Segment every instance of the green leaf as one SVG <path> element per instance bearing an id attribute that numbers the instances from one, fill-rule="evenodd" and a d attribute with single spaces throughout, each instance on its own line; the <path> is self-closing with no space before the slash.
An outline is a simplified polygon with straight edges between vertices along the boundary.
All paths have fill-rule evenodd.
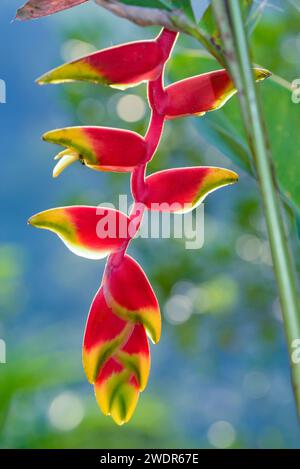
<path id="1" fill-rule="evenodd" d="M 295 144 L 299 139 L 299 105 L 293 103 L 291 97 L 291 91 L 286 87 L 278 83 L 276 77 L 271 78 L 259 85 L 259 91 L 262 97 L 264 114 L 270 137 L 273 159 L 277 178 L 281 192 L 285 199 L 300 212 L 300 145 Z M 248 147 L 243 126 L 240 119 L 240 114 L 237 97 L 235 97 L 216 113 L 208 113 L 197 125 L 205 139 L 221 151 L 234 162 L 253 175 L 250 153 Z M 274 113 L 274 102 L 276 102 L 276 110 Z"/>
<path id="2" fill-rule="evenodd" d="M 197 125 L 202 137 L 204 138 L 206 142 L 215 147 L 241 168 L 253 176 L 253 170 L 251 166 L 251 156 L 246 144 L 241 138 L 235 135 L 233 129 L 230 130 L 228 124 L 224 118 L 216 116 L 212 117 L 208 116 L 199 121 Z"/>
<path id="3" fill-rule="evenodd" d="M 286 199 L 300 211 L 300 145 L 295 144 L 299 139 L 299 107 L 291 101 L 291 91 L 277 83 L 272 78 L 259 85 L 263 103 L 263 109 L 270 137 L 273 158 L 278 182 L 282 193 Z M 207 114 L 197 126 L 205 139 L 206 131 L 208 136 L 208 141 L 225 154 L 240 165 L 249 172 L 251 167 L 245 163 L 249 154 L 243 127 L 241 121 L 237 98 L 235 97 L 216 113 Z M 276 102 L 276 109 L 273 107 Z"/>
<path id="4" fill-rule="evenodd" d="M 151 8 L 155 8 L 171 10 L 173 6 L 171 1 L 163 0 L 119 0 L 121 4 L 122 3 L 126 5 L 133 6 L 144 7 Z"/>
<path id="5" fill-rule="evenodd" d="M 186 15 L 189 19 L 195 22 L 195 18 L 191 2 L 191 0 L 133 0 L 118 0 L 125 5 L 134 6 L 148 8 L 156 8 L 165 10 L 169 11 L 176 10 L 182 10 Z"/>
<path id="6" fill-rule="evenodd" d="M 215 40 L 218 45 L 220 45 L 220 36 L 214 17 L 211 5 L 209 5 L 200 21 L 199 22 L 199 27 L 204 31 L 212 38 Z"/>
<path id="7" fill-rule="evenodd" d="M 211 3 L 206 10 L 203 16 L 199 22 L 199 28 L 212 38 L 215 43 L 219 46 L 221 45 L 220 33 L 214 17 L 213 11 Z M 243 0 L 243 9 L 245 18 L 247 18 L 247 22 L 253 26 L 254 18 L 256 23 L 257 16 L 252 10 L 253 4 L 253 0 Z M 261 12 L 260 3 L 256 4 L 255 11 L 256 13 Z"/>
<path id="8" fill-rule="evenodd" d="M 299 116 L 300 104 L 294 104 L 291 99 L 292 95 L 291 87 L 289 83 L 276 76 L 271 76 L 269 79 L 257 85 L 263 101 L 263 109 L 269 132 L 274 162 L 278 180 L 281 191 L 287 201 L 298 209 L 300 216 L 300 146 L 295 143 L 299 141 Z M 194 119 L 195 124 L 203 139 L 216 148 L 253 176 L 252 163 L 243 125 L 241 121 L 237 97 L 233 97 L 225 106 L 216 112 L 207 113 L 204 117 Z M 175 53 L 168 67 L 168 74 L 171 81 L 179 80 L 188 76 L 200 74 L 216 68 L 215 61 L 202 50 L 189 49 L 182 52 Z M 276 109 L 273 108 L 276 102 Z"/>
<path id="9" fill-rule="evenodd" d="M 294 205 L 300 210 L 300 146 L 295 144 L 299 139 L 299 107 L 291 101 L 291 92 L 281 86 L 272 80 L 269 80 L 261 85 L 261 93 L 263 101 L 263 109 L 270 137 L 273 159 L 280 188 L 286 199 Z M 230 104 L 227 109 L 224 109 L 227 119 L 233 120 L 232 112 L 237 115 L 238 111 L 238 107 L 229 109 Z M 241 133 L 240 125 L 237 126 L 236 118 L 236 130 Z M 274 103 L 276 103 L 276 109 L 274 109 Z"/>
<path id="10" fill-rule="evenodd" d="M 294 213 L 296 224 L 296 226 L 298 238 L 300 241 L 300 216 L 298 211 L 295 211 Z"/>
<path id="11" fill-rule="evenodd" d="M 180 8 L 184 11 L 188 18 L 194 22 L 195 22 L 195 18 L 193 8 L 191 2 L 191 0 L 177 0 L 179 1 L 173 0 L 173 4 L 176 6 L 177 4 L 179 9 Z"/>

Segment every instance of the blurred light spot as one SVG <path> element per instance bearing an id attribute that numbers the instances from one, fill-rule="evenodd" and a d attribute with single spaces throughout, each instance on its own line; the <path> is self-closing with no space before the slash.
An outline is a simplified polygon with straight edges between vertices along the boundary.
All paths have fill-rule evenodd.
<path id="1" fill-rule="evenodd" d="M 62 46 L 61 51 L 61 55 L 64 61 L 68 62 L 82 57 L 96 51 L 96 48 L 91 44 L 80 40 L 74 39 L 73 39 L 66 41 Z"/>
<path id="2" fill-rule="evenodd" d="M 196 313 L 201 314 L 208 312 L 210 306 L 210 302 L 209 293 L 205 288 L 199 287 L 197 289 L 197 295 L 195 300 L 196 308 Z"/>
<path id="3" fill-rule="evenodd" d="M 260 258 L 263 252 L 263 244 L 260 239 L 255 236 L 251 235 L 242 235 L 237 239 L 236 246 L 236 251 L 240 258 L 246 261 L 251 262 L 257 262 Z"/>
<path id="4" fill-rule="evenodd" d="M 194 305 L 198 297 L 199 293 L 199 288 L 195 286 L 194 286 L 190 288 L 189 288 L 186 293 L 186 296 L 192 301 L 193 305 Z"/>
<path id="5" fill-rule="evenodd" d="M 85 125 L 94 125 L 101 121 L 105 115 L 105 110 L 102 104 L 96 99 L 89 98 L 81 101 L 77 109 L 77 115 L 81 122 Z"/>
<path id="6" fill-rule="evenodd" d="M 143 118 L 145 114 L 145 103 L 143 99 L 136 95 L 130 94 L 128 95 L 122 96 L 119 100 L 117 104 L 117 113 L 121 119 L 127 122 L 136 122 Z"/>
<path id="7" fill-rule="evenodd" d="M 232 310 L 237 301 L 238 295 L 238 291 L 236 282 L 230 276 L 222 275 L 212 279 L 211 281 L 203 283 L 198 288 L 198 294 L 195 301 L 196 311 L 201 314 L 204 313 L 223 313 Z"/>
<path id="8" fill-rule="evenodd" d="M 265 374 L 257 371 L 252 371 L 245 375 L 243 383 L 243 387 L 245 392 L 249 398 L 255 399 L 259 399 L 265 396 L 269 392 L 270 388 L 270 383 L 268 379 Z"/>
<path id="9" fill-rule="evenodd" d="M 172 289 L 172 295 L 183 295 L 189 298 L 192 303 L 194 304 L 199 294 L 199 289 L 195 284 L 190 281 L 186 280 L 182 280 L 177 282 Z"/>
<path id="10" fill-rule="evenodd" d="M 80 424 L 84 417 L 84 409 L 81 401 L 78 396 L 73 393 L 69 392 L 64 392 L 57 396 L 52 402 L 49 407 L 48 413 L 48 417 L 51 425 L 59 430 L 64 431 L 70 431 L 76 428 Z"/>
<path id="11" fill-rule="evenodd" d="M 215 447 L 220 449 L 224 449 L 230 447 L 234 442 L 236 438 L 236 433 L 234 428 L 229 422 L 225 421 L 217 421 L 209 427 L 207 435 L 209 441 L 211 445 Z"/>
<path id="12" fill-rule="evenodd" d="M 167 301 L 165 305 L 164 312 L 166 318 L 170 323 L 175 325 L 183 323 L 187 321 L 190 317 L 193 309 L 193 305 L 191 301 L 187 296 L 181 295 L 174 295 Z"/>

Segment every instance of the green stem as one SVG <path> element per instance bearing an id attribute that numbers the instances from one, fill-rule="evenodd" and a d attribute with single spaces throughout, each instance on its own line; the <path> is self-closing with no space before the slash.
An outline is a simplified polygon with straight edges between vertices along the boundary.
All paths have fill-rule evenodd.
<path id="1" fill-rule="evenodd" d="M 300 332 L 300 316 L 299 301 L 295 274 L 283 221 L 283 216 L 280 198 L 278 193 L 266 128 L 262 115 L 260 102 L 254 80 L 248 42 L 243 21 L 240 2 L 236 0 L 212 0 L 215 16 L 219 25 L 224 44 L 226 61 L 229 69 L 239 92 L 239 97 L 242 114 L 258 178 L 265 214 L 274 268 L 282 311 L 286 335 L 291 367 L 292 382 L 298 414 L 300 417 L 300 363 L 293 359 L 293 352 L 295 356 L 295 348 L 299 346 Z"/>

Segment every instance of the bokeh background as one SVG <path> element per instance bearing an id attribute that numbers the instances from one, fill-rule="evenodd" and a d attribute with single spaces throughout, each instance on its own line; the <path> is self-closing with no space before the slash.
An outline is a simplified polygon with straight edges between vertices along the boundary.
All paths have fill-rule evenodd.
<path id="1" fill-rule="evenodd" d="M 10 22 L 22 0 L 0 0 L 0 77 L 7 83 L 7 104 L 0 104 L 1 202 L 0 259 L 0 336 L 7 344 L 7 364 L 0 364 L 0 447 L 5 448 L 270 448 L 300 448 L 300 435 L 290 383 L 288 361 L 281 317 L 264 223 L 256 183 L 227 157 L 228 148 L 215 141 L 207 127 L 208 117 L 168 122 L 162 142 L 149 171 L 184 165 L 220 165 L 236 169 L 240 175 L 239 184 L 216 192 L 207 199 L 205 206 L 205 245 L 200 251 L 186 251 L 183 240 L 153 240 L 137 239 L 130 247 L 130 252 L 144 267 L 158 295 L 164 320 L 162 341 L 152 349 L 152 368 L 148 389 L 141 395 L 136 414 L 129 424 L 120 428 L 98 411 L 91 386 L 87 384 L 81 365 L 81 342 L 89 305 L 101 279 L 104 263 L 85 260 L 72 255 L 59 240 L 49 233 L 31 229 L 25 224 L 29 216 L 47 208 L 75 203 L 96 204 L 103 202 L 118 203 L 118 193 L 129 193 L 129 176 L 94 172 L 75 164 L 56 180 L 51 178 L 55 149 L 39 139 L 43 132 L 60 126 L 92 124 L 127 128 L 144 133 L 149 117 L 144 86 L 124 92 L 85 84 L 76 84 L 60 87 L 39 87 L 33 82 L 38 76 L 63 62 L 97 49 L 141 38 L 150 38 L 159 32 L 158 28 L 143 29 L 117 18 L 91 3 L 45 19 L 28 23 Z M 300 76 L 299 4 L 292 2 L 270 0 L 252 38 L 255 61 L 290 82 Z M 181 36 L 167 70 L 166 81 L 172 81 L 218 67 L 201 50 L 193 39 Z M 295 260 L 300 256 L 294 221 L 287 216 L 287 225 L 292 241 Z M 276 114 L 278 96 L 274 93 L 268 96 Z M 225 111 L 220 110 L 217 119 L 225 118 Z M 237 106 L 236 96 L 228 106 Z M 287 119 L 286 126 L 297 125 Z"/>

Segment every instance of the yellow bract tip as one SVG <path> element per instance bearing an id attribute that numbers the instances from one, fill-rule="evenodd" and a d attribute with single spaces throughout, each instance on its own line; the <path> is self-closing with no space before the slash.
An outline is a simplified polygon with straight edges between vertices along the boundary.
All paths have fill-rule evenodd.
<path id="1" fill-rule="evenodd" d="M 269 70 L 262 68 L 257 67 L 257 68 L 254 69 L 254 72 L 256 81 L 261 81 L 265 79 L 270 77 L 272 74 Z"/>

